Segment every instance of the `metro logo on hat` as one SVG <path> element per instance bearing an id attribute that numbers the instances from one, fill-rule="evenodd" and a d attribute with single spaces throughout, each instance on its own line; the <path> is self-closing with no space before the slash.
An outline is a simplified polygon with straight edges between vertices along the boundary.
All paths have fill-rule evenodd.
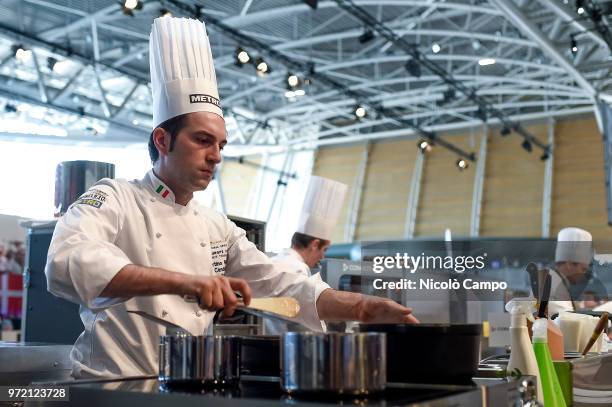
<path id="1" fill-rule="evenodd" d="M 150 37 L 149 49 L 151 78 L 153 97 L 153 127 L 156 127 L 167 120 L 183 114 L 202 111 L 214 113 L 222 117 L 216 78 L 210 46 L 204 23 L 195 19 L 168 17 L 159 17 L 154 20 Z"/>

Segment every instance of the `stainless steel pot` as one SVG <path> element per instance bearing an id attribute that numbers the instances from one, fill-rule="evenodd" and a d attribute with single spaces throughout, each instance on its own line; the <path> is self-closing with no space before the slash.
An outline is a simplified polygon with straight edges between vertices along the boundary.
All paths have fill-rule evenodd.
<path id="1" fill-rule="evenodd" d="M 176 387 L 185 386 L 208 386 L 217 387 L 230 386 L 236 384 L 240 377 L 240 356 L 241 348 L 240 337 L 234 336 L 193 336 L 183 333 L 178 333 L 173 335 L 165 335 L 160 337 L 159 356 L 159 380 L 163 385 Z"/>
<path id="2" fill-rule="evenodd" d="M 59 163 L 56 168 L 55 191 L 55 217 L 63 215 L 68 210 L 69 206 L 73 203 L 96 182 L 103 178 L 114 178 L 115 172 L 115 164 L 92 161 L 82 161 L 67 161 Z M 100 202 L 100 198 L 93 201 Z"/>
<path id="3" fill-rule="evenodd" d="M 358 333 L 354 334 L 334 333 L 291 332 L 283 335 L 281 342 L 281 385 L 284 391 L 291 393 L 325 393 L 359 395 L 365 395 L 384 390 L 386 386 L 386 335 L 382 333 Z"/>

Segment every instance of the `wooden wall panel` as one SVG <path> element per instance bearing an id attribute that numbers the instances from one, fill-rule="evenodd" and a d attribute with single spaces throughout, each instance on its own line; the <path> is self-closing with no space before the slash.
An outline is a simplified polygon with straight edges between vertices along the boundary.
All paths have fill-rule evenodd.
<path id="1" fill-rule="evenodd" d="M 497 131 L 489 137 L 484 185 L 480 236 L 491 236 L 540 237 L 542 228 L 542 216 L 544 173 L 545 164 L 540 160 L 541 150 L 535 146 L 530 154 L 521 147 L 522 139 L 514 133 L 506 137 L 501 137 Z M 547 125 L 544 123 L 526 127 L 529 132 L 545 144 L 547 140 Z"/>
<path id="2" fill-rule="evenodd" d="M 584 228 L 590 232 L 595 240 L 600 239 L 610 240 L 612 236 L 612 230 L 607 225 L 604 159 L 602 138 L 594 118 L 583 118 L 585 119 L 561 120 L 556 123 L 555 140 L 555 150 L 551 228 L 551 236 L 555 236 L 561 228 L 572 226 Z"/>
<path id="3" fill-rule="evenodd" d="M 247 216 L 250 203 L 253 202 L 256 186 L 256 181 L 259 169 L 254 166 L 243 164 L 233 161 L 224 161 L 221 170 L 221 178 L 227 212 L 229 215 L 242 216 Z M 255 164 L 261 163 L 261 156 L 249 156 L 248 161 Z"/>
<path id="4" fill-rule="evenodd" d="M 415 232 L 415 236 L 440 238 L 444 236 L 445 229 L 450 228 L 454 236 L 469 236 L 472 199 L 476 167 L 475 163 L 470 163 L 469 168 L 461 172 L 456 168 L 457 155 L 443 148 L 435 146 L 425 157 L 423 169 L 420 196 L 417 213 Z M 466 151 L 477 153 L 481 131 L 475 131 L 472 135 L 468 134 L 454 135 L 446 139 Z"/>
<path id="5" fill-rule="evenodd" d="M 418 151 L 414 140 L 395 141 L 375 143 L 371 146 L 359 214 L 355 240 L 360 241 L 394 239 L 402 239 L 404 235 L 404 226 L 413 168 Z"/>
<path id="6" fill-rule="evenodd" d="M 351 198 L 354 193 L 354 186 L 360 164 L 363 156 L 364 148 L 363 144 L 338 147 L 324 147 L 317 150 L 313 170 L 313 175 L 321 176 L 345 183 L 349 186 L 348 190 L 339 219 L 333 234 L 332 242 L 337 243 L 341 243 L 345 242 L 345 233 L 348 215 L 348 210 Z"/>

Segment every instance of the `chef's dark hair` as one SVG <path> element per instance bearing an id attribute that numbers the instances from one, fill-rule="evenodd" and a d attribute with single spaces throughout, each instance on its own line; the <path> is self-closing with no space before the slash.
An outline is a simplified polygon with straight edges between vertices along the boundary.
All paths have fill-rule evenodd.
<path id="1" fill-rule="evenodd" d="M 320 240 L 323 245 L 331 243 L 330 241 L 323 239 L 318 238 L 308 235 L 297 232 L 295 232 L 291 240 L 292 248 L 303 249 L 307 248 L 310 243 L 315 240 Z"/>
<path id="2" fill-rule="evenodd" d="M 171 138 L 169 151 L 172 151 L 175 143 L 176 137 L 185 125 L 186 113 L 172 118 L 165 121 L 158 125 L 156 128 L 161 128 L 170 134 Z M 158 160 L 159 156 L 159 152 L 156 147 L 153 140 L 153 132 L 151 132 L 148 144 L 149 153 L 152 163 L 154 163 Z"/>

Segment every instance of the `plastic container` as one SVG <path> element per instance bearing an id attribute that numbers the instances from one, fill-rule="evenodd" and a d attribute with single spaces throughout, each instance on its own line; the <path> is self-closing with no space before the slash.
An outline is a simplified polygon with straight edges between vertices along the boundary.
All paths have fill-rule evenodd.
<path id="1" fill-rule="evenodd" d="M 537 377 L 537 395 L 538 401 L 543 402 L 543 394 L 538 365 L 530 339 L 527 327 L 527 319 L 533 320 L 533 300 L 522 298 L 516 298 L 506 304 L 506 310 L 510 312 L 511 316 L 510 334 L 511 336 L 511 352 L 509 362 L 507 366 L 507 374 L 510 376 L 531 375 Z"/>
<path id="2" fill-rule="evenodd" d="M 542 318 L 535 321 L 533 325 L 533 349 L 536 357 L 542 385 L 544 406 L 548 407 L 566 407 L 564 396 L 554 367 L 547 341 L 548 319 Z"/>

